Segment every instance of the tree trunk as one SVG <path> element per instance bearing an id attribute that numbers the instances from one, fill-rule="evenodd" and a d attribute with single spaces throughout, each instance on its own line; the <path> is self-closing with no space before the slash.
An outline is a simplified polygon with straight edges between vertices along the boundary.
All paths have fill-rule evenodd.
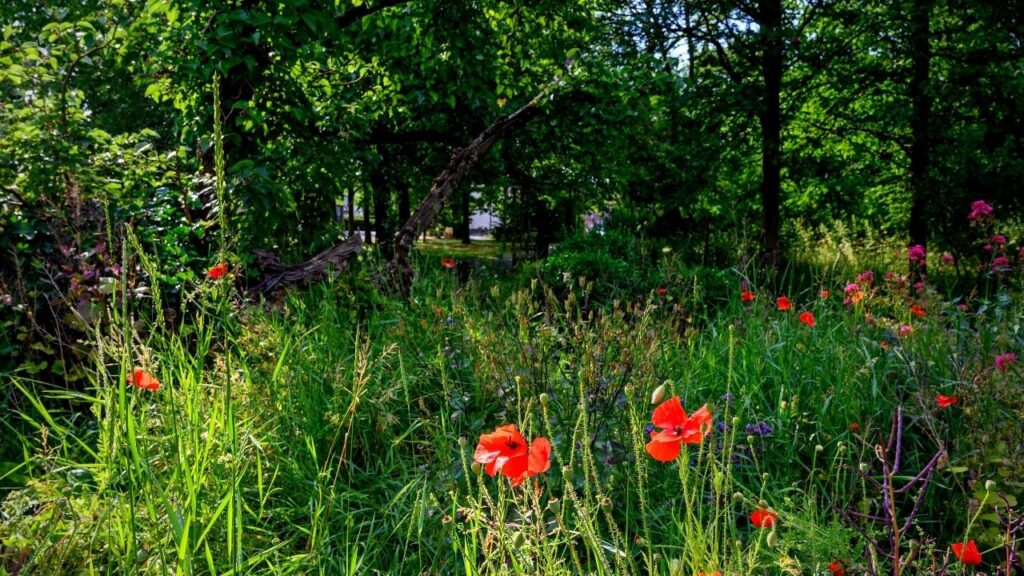
<path id="1" fill-rule="evenodd" d="M 371 204 L 370 191 L 365 188 L 363 190 L 363 218 L 365 242 L 368 244 L 373 244 L 371 216 Z"/>
<path id="2" fill-rule="evenodd" d="M 387 175 L 388 163 L 389 158 L 385 146 L 379 146 L 379 161 L 370 174 L 370 181 L 374 196 L 374 228 L 377 246 L 386 259 L 391 257 L 391 232 L 388 212 L 391 201 Z"/>
<path id="3" fill-rule="evenodd" d="M 928 225 L 925 210 L 927 204 L 930 139 L 929 131 L 931 100 L 929 92 L 930 60 L 930 20 L 931 0 L 914 0 L 912 5 L 910 50 L 913 70 L 910 91 L 912 108 L 911 129 L 910 172 L 910 194 L 911 198 L 909 240 L 911 245 L 919 244 L 925 246 L 928 239 Z M 918 265 L 911 262 L 910 270 L 919 278 L 925 271 L 923 263 Z"/>
<path id="4" fill-rule="evenodd" d="M 471 191 L 468 189 L 464 189 L 461 195 L 459 237 L 462 244 L 467 245 L 471 243 L 470 235 L 471 233 Z"/>
<path id="5" fill-rule="evenodd" d="M 781 0 L 763 0 L 761 4 L 760 30 L 762 54 L 762 71 L 764 90 L 760 120 L 762 132 L 762 174 L 760 193 L 763 213 L 762 242 L 762 261 L 769 268 L 775 268 L 778 258 L 780 227 L 781 175 L 781 119 L 780 96 L 783 71 L 782 8 Z"/>
<path id="6" fill-rule="evenodd" d="M 356 228 L 354 207 L 355 201 L 355 191 L 354 187 L 350 187 L 347 192 L 347 208 L 348 212 L 347 216 L 348 224 L 347 228 L 348 230 L 348 236 L 351 237 L 356 234 Z"/>
<path id="7" fill-rule="evenodd" d="M 696 68 L 695 58 L 696 54 L 696 44 L 694 36 L 694 32 L 691 26 L 691 2 L 688 0 L 683 0 L 683 13 L 685 32 L 687 54 L 688 74 L 688 78 L 692 80 L 695 78 Z"/>

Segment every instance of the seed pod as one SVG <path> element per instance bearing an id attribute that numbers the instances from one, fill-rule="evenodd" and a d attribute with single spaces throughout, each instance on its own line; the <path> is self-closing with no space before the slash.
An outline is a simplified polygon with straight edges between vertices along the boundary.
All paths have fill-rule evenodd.
<path id="1" fill-rule="evenodd" d="M 663 383 L 656 388 L 653 392 L 651 396 L 651 404 L 659 404 L 664 398 L 666 390 L 666 385 Z"/>

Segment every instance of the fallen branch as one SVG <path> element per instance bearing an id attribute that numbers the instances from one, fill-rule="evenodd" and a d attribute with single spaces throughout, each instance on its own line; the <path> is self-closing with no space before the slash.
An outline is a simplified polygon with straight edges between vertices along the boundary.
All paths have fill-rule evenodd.
<path id="1" fill-rule="evenodd" d="M 480 133 L 474 141 L 464 148 L 458 148 L 453 151 L 450 162 L 442 173 L 434 179 L 430 191 L 415 211 L 396 234 L 393 258 L 375 278 L 375 284 L 398 295 L 407 295 L 411 284 L 413 272 L 409 256 L 414 240 L 432 225 L 437 215 L 467 174 L 500 138 L 513 129 L 523 125 L 538 112 L 540 103 L 549 93 L 549 89 L 545 89 L 525 105 L 510 115 L 501 118 Z"/>
<path id="2" fill-rule="evenodd" d="M 349 259 L 360 252 L 362 248 L 362 238 L 357 234 L 352 236 L 343 243 L 326 249 L 307 261 L 291 266 L 282 265 L 277 256 L 267 251 L 256 250 L 256 263 L 263 273 L 263 279 L 252 289 L 252 293 L 265 294 L 294 285 L 301 285 L 324 278 L 331 272 L 337 273 L 345 267 Z"/>

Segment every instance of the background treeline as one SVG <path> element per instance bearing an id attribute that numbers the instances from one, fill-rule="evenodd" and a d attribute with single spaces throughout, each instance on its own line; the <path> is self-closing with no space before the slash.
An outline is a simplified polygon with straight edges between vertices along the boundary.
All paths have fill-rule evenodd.
<path id="1" fill-rule="evenodd" d="M 36 347 L 42 354 L 112 292 L 111 280 L 123 274 L 139 293 L 156 288 L 174 298 L 181 286 L 210 265 L 223 212 L 240 265 L 262 248 L 296 261 L 335 243 L 355 228 L 372 230 L 385 243 L 423 196 L 457 147 L 552 83 L 564 83 L 536 119 L 498 144 L 470 176 L 438 223 L 468 238 L 468 213 L 485 204 L 503 218 L 499 236 L 541 254 L 579 226 L 583 212 L 608 212 L 608 227 L 671 241 L 690 262 L 718 266 L 760 249 L 769 265 L 821 228 L 904 239 L 958 255 L 978 250 L 963 218 L 972 200 L 986 198 L 1005 222 L 1024 208 L 1024 3 L 1018 1 L 682 0 L 677 1 L 301 0 L 206 2 L 195 0 L 41 2 L 13 0 L 0 6 L 0 296 L 0 357 Z M 220 206 L 214 192 L 214 100 L 218 100 L 224 121 L 228 200 Z M 133 236 L 159 276 L 118 269 L 123 242 Z M 364 218 L 336 217 L 336 205 L 360 205 Z M 74 380 L 72 368 L 50 363 L 38 366 Z"/>

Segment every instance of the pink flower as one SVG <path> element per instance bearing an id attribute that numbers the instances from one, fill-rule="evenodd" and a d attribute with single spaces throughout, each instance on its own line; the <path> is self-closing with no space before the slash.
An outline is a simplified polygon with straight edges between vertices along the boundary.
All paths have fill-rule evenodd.
<path id="1" fill-rule="evenodd" d="M 982 219 L 992 218 L 993 213 L 993 208 L 983 200 L 977 200 L 971 203 L 971 210 L 968 216 L 968 220 L 973 222 Z"/>
<path id="2" fill-rule="evenodd" d="M 926 262 L 926 252 L 924 246 L 919 244 L 908 247 L 908 258 L 911 263 L 919 265 L 924 265 Z"/>
<path id="3" fill-rule="evenodd" d="M 1004 272 L 1009 271 L 1010 267 L 1009 259 L 1005 256 L 997 256 L 993 261 L 991 267 L 992 271 L 997 272 Z"/>
<path id="4" fill-rule="evenodd" d="M 993 247 L 991 244 L 986 244 L 981 248 L 985 251 L 988 252 L 992 252 L 994 248 Z"/>
<path id="5" fill-rule="evenodd" d="M 995 366 L 1000 372 L 1005 373 L 1009 366 L 1014 365 L 1017 361 L 1017 355 L 1014 353 L 1004 353 L 996 356 L 994 362 Z"/>
<path id="6" fill-rule="evenodd" d="M 922 281 L 918 281 L 913 286 L 914 291 L 919 294 L 922 293 L 925 289 L 925 283 Z"/>
<path id="7" fill-rule="evenodd" d="M 860 287 L 857 283 L 849 282 L 845 288 L 845 292 L 848 296 L 858 292 L 862 289 Z"/>
<path id="8" fill-rule="evenodd" d="M 872 271 L 864 271 L 858 275 L 857 280 L 861 283 L 869 286 L 874 283 L 875 277 Z"/>
<path id="9" fill-rule="evenodd" d="M 907 324 L 903 324 L 898 328 L 897 332 L 899 337 L 905 337 L 913 332 L 913 327 Z"/>
<path id="10" fill-rule="evenodd" d="M 948 252 L 941 253 L 940 259 L 943 264 L 952 266 L 955 262 L 953 255 Z"/>
<path id="11" fill-rule="evenodd" d="M 1002 245 L 1006 244 L 1006 237 L 1003 235 L 997 234 L 992 236 L 990 240 L 993 244 Z"/>

